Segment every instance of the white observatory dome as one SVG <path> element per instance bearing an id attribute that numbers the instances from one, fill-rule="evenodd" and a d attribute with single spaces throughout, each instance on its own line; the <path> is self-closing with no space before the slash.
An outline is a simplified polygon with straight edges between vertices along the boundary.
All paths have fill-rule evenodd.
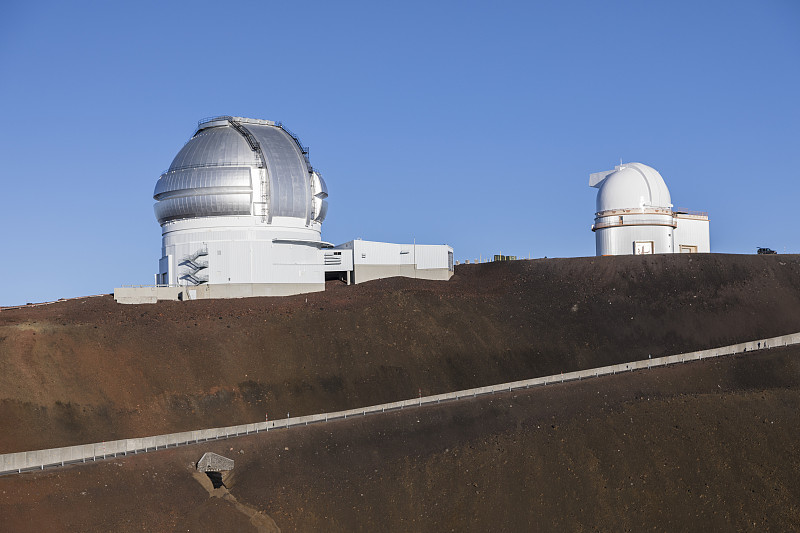
<path id="1" fill-rule="evenodd" d="M 672 208 L 670 193 L 661 175 L 653 168 L 640 163 L 627 163 L 617 167 L 600 182 L 596 202 L 596 213 L 619 209 L 628 209 L 649 207 L 662 208 Z"/>
<path id="2" fill-rule="evenodd" d="M 596 241 L 596 254 L 600 256 L 613 255 L 687 253 L 710 253 L 708 213 L 673 209 L 670 193 L 659 171 L 640 163 L 629 163 L 616 166 L 614 170 L 592 173 L 589 177 L 589 186 L 597 189 L 595 220 L 592 226 Z"/>
<path id="3" fill-rule="evenodd" d="M 154 190 L 154 211 L 162 230 L 162 253 L 156 284 L 172 287 L 187 285 L 227 285 L 228 294 L 251 294 L 255 285 L 261 295 L 294 294 L 324 289 L 324 272 L 321 248 L 329 245 L 321 241 L 321 225 L 327 213 L 327 187 L 320 174 L 311 167 L 307 150 L 294 135 L 279 123 L 239 117 L 221 116 L 200 121 L 194 134 L 178 153 L 167 171 L 160 176 Z"/>
<path id="4" fill-rule="evenodd" d="M 308 151 L 300 143 L 298 139 L 281 125 L 272 121 L 223 116 L 201 121 L 195 133 L 179 152 L 166 172 L 160 176 L 154 191 L 156 217 L 161 225 L 173 220 L 225 216 L 260 216 L 270 223 L 273 217 L 289 217 L 303 220 L 306 226 L 324 221 L 327 210 L 327 188 L 323 179 L 311 166 L 307 156 Z"/>

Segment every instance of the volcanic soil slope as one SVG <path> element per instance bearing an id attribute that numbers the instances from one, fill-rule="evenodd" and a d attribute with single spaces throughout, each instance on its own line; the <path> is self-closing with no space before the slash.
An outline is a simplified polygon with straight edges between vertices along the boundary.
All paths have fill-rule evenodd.
<path id="1" fill-rule="evenodd" d="M 357 407 L 426 395 L 695 350 L 800 331 L 800 258 L 796 256 L 673 255 L 669 256 L 554 259 L 459 266 L 449 283 L 395 278 L 350 287 L 332 283 L 326 292 L 292 297 L 162 303 L 147 305 L 119 305 L 109 297 L 73 300 L 45 306 L 0 312 L 0 423 L 0 452 L 20 451 L 242 423 Z"/>
<path id="2" fill-rule="evenodd" d="M 550 386 L 301 427 L 35 473 L 0 477 L 0 516 L 7 531 L 404 531 L 797 531 L 800 526 L 800 449 L 796 440 L 800 419 L 800 348 L 795 346 Z M 234 471 L 217 490 L 191 467 L 208 450 L 235 458 Z"/>
<path id="3" fill-rule="evenodd" d="M 555 259 L 458 266 L 451 282 L 390 279 L 349 287 L 333 284 L 323 293 L 284 298 L 180 302 L 125 307 L 104 296 L 0 312 L 0 453 L 232 424 L 348 408 L 711 347 L 800 331 L 800 259 L 796 256 L 668 256 Z M 25 523 L 68 524 L 76 530 L 244 530 L 244 526 L 290 530 L 518 530 L 540 525 L 543 529 L 612 530 L 729 528 L 786 530 L 798 528 L 798 379 L 797 349 L 783 348 L 757 354 L 631 374 L 386 415 L 222 442 L 207 448 L 237 456 L 236 473 L 223 497 L 214 499 L 188 470 L 203 446 L 0 480 L 0 512 L 23 531 Z"/>

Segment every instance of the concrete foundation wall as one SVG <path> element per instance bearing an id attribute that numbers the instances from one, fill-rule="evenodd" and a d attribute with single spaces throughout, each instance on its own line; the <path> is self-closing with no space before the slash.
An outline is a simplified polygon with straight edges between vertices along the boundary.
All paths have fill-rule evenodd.
<path id="1" fill-rule="evenodd" d="M 118 303 L 131 304 L 136 304 L 155 303 L 159 300 L 178 300 L 181 293 L 185 287 L 163 287 L 151 286 L 149 287 L 123 287 L 114 289 L 114 298 Z"/>
<path id="2" fill-rule="evenodd" d="M 413 264 L 399 265 L 361 265 L 355 264 L 354 269 L 353 283 L 362 283 L 368 281 L 392 277 L 404 277 L 416 279 L 443 280 L 449 280 L 453 273 L 446 268 L 440 269 L 416 269 Z"/>
<path id="3" fill-rule="evenodd" d="M 196 286 L 166 287 L 132 287 L 116 288 L 114 292 L 114 300 L 122 304 L 138 304 L 155 303 L 160 300 L 182 300 L 240 298 L 267 296 L 286 296 L 324 291 L 325 287 L 324 283 L 297 284 L 293 283 L 249 284 L 207 284 Z"/>

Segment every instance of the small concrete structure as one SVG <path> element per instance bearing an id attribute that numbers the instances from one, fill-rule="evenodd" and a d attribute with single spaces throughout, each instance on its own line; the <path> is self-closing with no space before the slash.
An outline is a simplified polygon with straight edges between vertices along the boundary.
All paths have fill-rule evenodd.
<path id="1" fill-rule="evenodd" d="M 197 465 L 197 470 L 201 472 L 214 472 L 229 471 L 234 468 L 234 460 L 225 457 L 212 452 L 206 452 L 198 462 Z"/>

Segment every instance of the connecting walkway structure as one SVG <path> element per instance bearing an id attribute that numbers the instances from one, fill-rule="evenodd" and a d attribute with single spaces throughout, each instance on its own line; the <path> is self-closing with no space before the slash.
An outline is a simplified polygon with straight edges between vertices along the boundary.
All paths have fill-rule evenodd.
<path id="1" fill-rule="evenodd" d="M 757 340 L 716 348 L 656 358 L 649 358 L 631 362 L 464 390 L 341 411 L 303 416 L 272 421 L 128 439 L 42 450 L 0 454 L 0 475 L 13 474 L 53 467 L 99 460 L 124 455 L 144 453 L 180 446 L 256 433 L 368 415 L 485 395 L 591 378 L 718 357 L 754 352 L 777 347 L 800 344 L 800 332 L 782 336 Z"/>

